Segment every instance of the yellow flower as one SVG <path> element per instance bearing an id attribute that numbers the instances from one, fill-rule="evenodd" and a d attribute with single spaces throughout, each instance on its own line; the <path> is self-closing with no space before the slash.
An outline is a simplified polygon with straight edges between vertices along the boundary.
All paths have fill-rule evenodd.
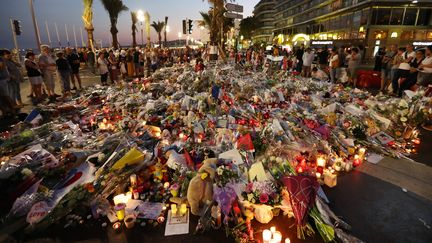
<path id="1" fill-rule="evenodd" d="M 204 180 L 208 177 L 208 173 L 202 173 L 201 175 L 201 179 Z"/>

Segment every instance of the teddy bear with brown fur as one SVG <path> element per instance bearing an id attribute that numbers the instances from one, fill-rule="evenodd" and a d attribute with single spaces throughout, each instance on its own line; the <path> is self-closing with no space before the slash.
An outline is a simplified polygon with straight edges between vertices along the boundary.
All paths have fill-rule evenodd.
<path id="1" fill-rule="evenodd" d="M 191 179 L 188 189 L 187 193 L 187 197 L 189 205 L 190 205 L 191 213 L 195 215 L 200 215 L 202 207 L 205 206 L 206 202 L 213 200 L 213 183 L 215 175 L 217 160 L 216 158 L 211 158 L 203 161 L 202 165 L 198 171 L 195 177 Z"/>

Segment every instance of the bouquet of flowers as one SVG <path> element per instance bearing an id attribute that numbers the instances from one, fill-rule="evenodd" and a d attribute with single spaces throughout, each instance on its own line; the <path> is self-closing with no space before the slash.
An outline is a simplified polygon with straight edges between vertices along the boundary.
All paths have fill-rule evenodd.
<path id="1" fill-rule="evenodd" d="M 248 201 L 254 204 L 264 204 L 268 205 L 273 206 L 280 204 L 281 200 L 281 188 L 273 182 L 269 181 L 264 181 L 260 182 L 256 181 L 255 182 L 251 182 L 247 184 L 246 189 L 241 195 Z"/>

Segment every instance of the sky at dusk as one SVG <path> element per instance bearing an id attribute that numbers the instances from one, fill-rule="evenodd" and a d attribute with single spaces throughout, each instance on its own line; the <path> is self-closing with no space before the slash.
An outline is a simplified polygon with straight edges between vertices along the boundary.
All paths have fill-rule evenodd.
<path id="1" fill-rule="evenodd" d="M 141 9 L 150 13 L 151 21 L 163 21 L 165 16 L 169 17 L 168 24 L 171 30 L 168 36 L 168 40 L 178 39 L 178 32 L 182 32 L 182 19 L 188 18 L 196 20 L 201 19 L 198 11 L 207 11 L 209 6 L 206 1 L 198 0 L 123 0 L 124 3 L 130 10 L 120 14 L 117 26 L 119 30 L 118 37 L 121 45 L 130 45 L 132 41 L 131 38 L 131 18 L 130 11 L 135 11 Z M 65 24 L 67 24 L 70 45 L 75 46 L 73 31 L 73 26 L 75 26 L 76 38 L 79 46 L 81 43 L 81 37 L 80 28 L 83 28 L 83 37 L 85 42 L 87 36 L 81 19 L 83 5 L 81 0 L 34 0 L 35 11 L 42 43 L 48 43 L 47 31 L 45 22 L 47 21 L 51 37 L 52 46 L 58 46 L 58 43 L 54 23 L 57 23 L 61 43 L 63 47 L 67 44 L 66 37 Z M 0 0 L 0 48 L 14 48 L 9 18 L 21 20 L 22 35 L 18 37 L 18 43 L 20 48 L 36 48 L 35 36 L 28 0 Z M 102 43 L 105 47 L 110 40 L 109 23 L 109 17 L 99 0 L 94 0 L 93 7 L 94 18 L 93 22 L 95 30 L 94 34 L 96 40 L 102 40 Z M 260 0 L 236 0 L 235 2 L 244 6 L 244 17 L 252 15 L 253 8 Z M 200 29 L 195 26 L 193 36 L 196 39 L 200 37 Z M 151 28 L 151 37 L 154 42 L 157 38 L 157 33 Z M 141 44 L 141 35 L 139 31 L 137 34 L 137 42 Z M 143 37 L 145 42 L 146 36 Z"/>

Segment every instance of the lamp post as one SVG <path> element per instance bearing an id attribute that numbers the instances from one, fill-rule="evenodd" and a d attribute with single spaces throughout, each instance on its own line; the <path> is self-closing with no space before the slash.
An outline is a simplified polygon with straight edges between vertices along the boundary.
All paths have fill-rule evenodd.
<path id="1" fill-rule="evenodd" d="M 35 32 L 36 38 L 36 42 L 39 50 L 41 53 L 41 44 L 39 30 L 37 22 L 33 5 L 33 0 L 29 0 L 29 5 L 32 17 Z"/>
<path id="2" fill-rule="evenodd" d="M 142 10 L 138 10 L 137 15 L 137 17 L 141 24 L 141 46 L 144 46 L 144 42 L 143 41 L 144 37 L 143 30 L 143 23 L 145 18 L 144 17 L 144 12 Z"/>

